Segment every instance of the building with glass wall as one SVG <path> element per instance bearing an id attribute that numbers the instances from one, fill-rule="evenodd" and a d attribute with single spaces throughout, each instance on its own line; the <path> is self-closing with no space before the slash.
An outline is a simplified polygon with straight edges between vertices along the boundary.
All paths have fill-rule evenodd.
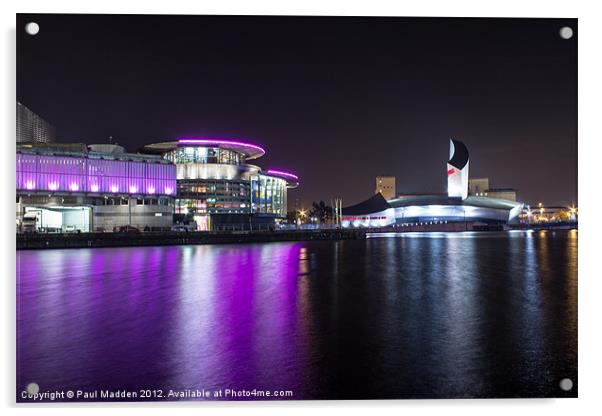
<path id="1" fill-rule="evenodd" d="M 16 213 L 18 230 L 36 232 L 66 232 L 113 231 L 124 226 L 136 227 L 142 230 L 167 230 L 171 229 L 176 187 L 176 166 L 162 157 L 127 153 L 122 147 L 116 145 L 54 144 L 32 143 L 17 145 L 16 164 Z"/>
<path id="2" fill-rule="evenodd" d="M 32 111 L 20 102 L 17 102 L 16 113 L 16 142 L 19 143 L 25 142 L 36 143 L 50 143 L 55 141 L 55 127 L 49 123 L 37 114 Z"/>
<path id="3" fill-rule="evenodd" d="M 166 160 L 175 164 L 177 173 L 177 196 L 175 200 L 175 216 L 183 221 L 194 220 L 199 230 L 224 230 L 273 228 L 278 221 L 287 215 L 287 190 L 299 186 L 297 175 L 278 170 L 265 170 L 248 162 L 259 158 L 265 154 L 265 150 L 254 144 L 233 140 L 211 139 L 179 139 L 144 146 L 143 152 L 162 156 Z"/>

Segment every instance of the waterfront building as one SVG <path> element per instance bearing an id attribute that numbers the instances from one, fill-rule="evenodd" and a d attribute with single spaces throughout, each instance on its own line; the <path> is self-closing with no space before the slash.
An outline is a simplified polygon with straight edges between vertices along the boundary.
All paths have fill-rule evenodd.
<path id="1" fill-rule="evenodd" d="M 395 176 L 376 176 L 376 183 L 375 194 L 379 193 L 383 195 L 383 197 L 387 200 L 395 198 L 396 194 L 396 180 Z"/>
<path id="2" fill-rule="evenodd" d="M 277 169 L 264 170 L 249 162 L 257 159 L 265 154 L 265 150 L 259 146 L 238 140 L 229 140 L 206 138 L 183 138 L 146 145 L 141 151 L 159 155 L 177 166 L 177 196 L 175 202 L 175 213 L 183 218 L 193 218 L 199 230 L 227 230 L 268 229 L 272 228 L 287 215 L 287 191 L 299 185 L 298 177 L 294 174 Z"/>
<path id="3" fill-rule="evenodd" d="M 17 226 L 19 231 L 62 232 L 112 231 L 128 225 L 143 230 L 167 230 L 171 229 L 174 198 L 176 190 L 176 166 L 169 161 L 157 156 L 126 153 L 122 146 L 110 145 L 60 144 L 29 143 L 17 145 L 16 164 L 16 206 Z"/>
<path id="4" fill-rule="evenodd" d="M 17 143 L 27 142 L 36 143 L 50 143 L 55 141 L 55 128 L 49 123 L 21 103 L 17 102 L 16 115 L 16 139 Z"/>
<path id="5" fill-rule="evenodd" d="M 510 221 L 514 221 L 521 212 L 523 204 L 513 200 L 483 196 L 468 196 L 469 153 L 464 143 L 456 140 L 450 140 L 450 158 L 447 164 L 448 194 L 434 194 L 402 195 L 396 198 L 387 200 L 381 195 L 377 194 L 367 200 L 355 205 L 343 208 L 341 226 L 346 227 L 383 227 L 387 226 L 435 224 L 452 222 L 477 223 L 503 225 Z"/>

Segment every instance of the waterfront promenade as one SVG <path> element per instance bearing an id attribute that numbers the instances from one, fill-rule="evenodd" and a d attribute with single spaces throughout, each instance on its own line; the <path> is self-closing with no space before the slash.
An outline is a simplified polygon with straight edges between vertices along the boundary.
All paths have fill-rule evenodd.
<path id="1" fill-rule="evenodd" d="M 16 245 L 17 250 L 32 249 L 110 247 L 139 246 L 181 245 L 194 244 L 220 244 L 288 241 L 333 240 L 365 239 L 366 231 L 362 230 L 321 230 L 317 230 L 256 231 L 250 232 L 246 231 L 210 232 L 153 232 L 131 233 L 74 233 L 64 234 L 17 234 Z"/>

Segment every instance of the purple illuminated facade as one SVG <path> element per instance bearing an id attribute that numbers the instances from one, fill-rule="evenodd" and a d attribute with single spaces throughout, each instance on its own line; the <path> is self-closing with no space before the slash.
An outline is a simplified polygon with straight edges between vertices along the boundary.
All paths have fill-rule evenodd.
<path id="1" fill-rule="evenodd" d="M 176 188 L 176 170 L 175 165 L 167 163 L 151 163 L 144 161 L 98 159 L 83 157 L 75 157 L 22 153 L 16 153 L 16 190 L 32 192 L 38 191 L 101 194 L 160 195 L 172 196 Z"/>
<path id="2" fill-rule="evenodd" d="M 21 231 L 57 232 L 73 230 L 84 231 L 111 231 L 127 225 L 150 230 L 170 230 L 173 223 L 195 224 L 190 229 L 204 230 L 251 229 L 273 228 L 287 213 L 287 190 L 299 186 L 298 175 L 278 169 L 264 170 L 248 162 L 266 154 L 263 148 L 245 141 L 207 138 L 183 138 L 174 141 L 145 145 L 144 154 L 128 154 L 123 147 L 111 144 L 54 143 L 47 145 L 22 144 L 17 148 L 16 163 L 17 223 Z"/>
<path id="3" fill-rule="evenodd" d="M 19 145 L 16 156 L 16 190 L 17 202 L 16 213 L 18 230 L 22 232 L 66 232 L 115 231 L 127 226 L 148 230 L 162 231 L 171 229 L 173 221 L 174 199 L 176 191 L 176 166 L 163 158 L 156 156 L 125 153 L 125 149 L 117 145 L 87 145 L 75 143 L 55 143 L 48 145 Z"/>

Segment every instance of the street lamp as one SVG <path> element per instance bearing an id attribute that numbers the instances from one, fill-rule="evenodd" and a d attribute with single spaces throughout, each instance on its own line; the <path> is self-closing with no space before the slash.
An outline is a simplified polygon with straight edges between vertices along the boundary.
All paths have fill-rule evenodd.
<path id="1" fill-rule="evenodd" d="M 307 214 L 307 211 L 302 209 L 297 211 L 297 226 L 299 226 L 301 224 L 302 218 L 305 218 Z"/>
<path id="2" fill-rule="evenodd" d="M 577 208 L 573 206 L 572 205 L 569 209 L 570 213 L 570 218 L 568 218 L 572 221 L 575 221 L 576 219 Z"/>

